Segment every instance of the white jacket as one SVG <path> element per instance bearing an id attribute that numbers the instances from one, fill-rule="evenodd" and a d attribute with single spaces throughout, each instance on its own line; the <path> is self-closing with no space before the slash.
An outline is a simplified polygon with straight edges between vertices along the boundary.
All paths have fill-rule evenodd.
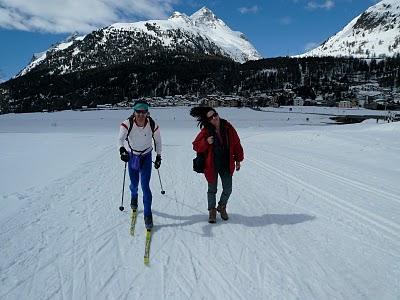
<path id="1" fill-rule="evenodd" d="M 155 129 L 154 134 L 152 132 L 149 120 L 147 118 L 144 127 L 138 126 L 134 120 L 134 122 L 130 133 L 128 137 L 128 144 L 126 141 L 129 125 L 130 127 L 129 119 L 128 119 L 121 123 L 118 140 L 118 148 L 123 147 L 134 154 L 145 154 L 153 150 L 152 145 L 153 135 L 154 135 L 154 144 L 157 155 L 161 155 L 162 147 L 160 131 L 158 124 L 155 124 Z"/>

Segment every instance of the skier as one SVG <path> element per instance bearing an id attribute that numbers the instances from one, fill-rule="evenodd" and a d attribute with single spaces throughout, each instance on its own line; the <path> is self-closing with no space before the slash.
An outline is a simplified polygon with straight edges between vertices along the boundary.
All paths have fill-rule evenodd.
<path id="1" fill-rule="evenodd" d="M 196 117 L 201 130 L 193 142 L 193 148 L 197 153 L 201 153 L 205 155 L 205 161 L 204 174 L 208 184 L 208 192 L 207 192 L 209 216 L 209 223 L 216 223 L 216 213 L 219 212 L 223 220 L 228 220 L 229 217 L 227 213 L 226 208 L 232 189 L 232 177 L 235 169 L 239 172 L 244 156 L 243 149 L 241 145 L 239 136 L 233 126 L 226 119 L 221 119 L 215 109 L 211 107 L 193 107 L 190 112 L 191 116 Z M 218 173 L 221 179 L 223 190 L 220 197 L 217 208 L 215 209 L 217 188 Z"/>
<path id="2" fill-rule="evenodd" d="M 151 206 L 152 202 L 152 195 L 149 184 L 151 176 L 152 154 L 152 138 L 154 141 L 154 145 L 156 154 L 156 158 L 154 164 L 155 169 L 159 168 L 161 164 L 161 137 L 159 127 L 149 115 L 149 104 L 145 101 L 139 100 L 135 102 L 133 107 L 134 111 L 133 115 L 121 123 L 118 140 L 118 144 L 121 160 L 128 164 L 129 178 L 130 176 L 131 206 L 132 210 L 136 211 L 138 206 L 138 184 L 140 175 L 141 186 L 143 193 L 144 219 L 146 229 L 151 229 L 153 226 L 153 222 Z M 124 146 L 127 145 L 129 150 Z"/>

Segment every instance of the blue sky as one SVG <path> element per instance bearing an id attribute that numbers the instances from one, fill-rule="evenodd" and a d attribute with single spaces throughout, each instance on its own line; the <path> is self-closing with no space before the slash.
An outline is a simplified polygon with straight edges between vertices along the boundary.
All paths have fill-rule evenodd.
<path id="1" fill-rule="evenodd" d="M 177 0 L 24 0 L 0 0 L 0 80 L 8 79 L 16 74 L 29 63 L 33 53 L 41 52 L 47 49 L 53 44 L 64 39 L 73 32 L 87 33 L 95 29 L 117 22 L 132 22 L 150 19 L 166 19 L 174 10 L 190 15 L 205 5 L 210 9 L 232 29 L 243 32 L 263 57 L 272 57 L 299 54 L 304 52 L 308 49 L 316 46 L 340 30 L 350 21 L 369 7 L 380 1 L 372 0 L 263 0 L 251 1 L 228 0 L 199 1 Z"/>

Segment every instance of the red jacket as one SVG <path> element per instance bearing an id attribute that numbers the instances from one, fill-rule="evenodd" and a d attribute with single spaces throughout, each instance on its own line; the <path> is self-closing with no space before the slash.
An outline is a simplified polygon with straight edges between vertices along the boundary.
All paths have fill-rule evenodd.
<path id="1" fill-rule="evenodd" d="M 202 128 L 200 132 L 197 136 L 193 142 L 193 149 L 197 152 L 205 154 L 205 166 L 204 175 L 209 183 L 215 182 L 216 178 L 216 174 L 214 170 L 214 156 L 213 145 L 208 143 L 206 139 L 210 136 L 208 129 Z M 243 149 L 241 145 L 239 136 L 234 128 L 230 123 L 226 121 L 226 127 L 225 131 L 227 135 L 227 140 L 229 144 L 229 168 L 231 176 L 233 175 L 235 168 L 235 161 L 241 162 L 244 158 L 244 154 Z"/>

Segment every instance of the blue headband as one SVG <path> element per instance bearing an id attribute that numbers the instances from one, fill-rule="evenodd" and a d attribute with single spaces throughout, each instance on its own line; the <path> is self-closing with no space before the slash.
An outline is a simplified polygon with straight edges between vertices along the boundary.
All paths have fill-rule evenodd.
<path id="1" fill-rule="evenodd" d="M 149 108 L 149 105 L 146 103 L 138 102 L 140 103 L 136 103 L 133 107 L 135 111 L 140 110 L 146 110 L 146 112 Z"/>

